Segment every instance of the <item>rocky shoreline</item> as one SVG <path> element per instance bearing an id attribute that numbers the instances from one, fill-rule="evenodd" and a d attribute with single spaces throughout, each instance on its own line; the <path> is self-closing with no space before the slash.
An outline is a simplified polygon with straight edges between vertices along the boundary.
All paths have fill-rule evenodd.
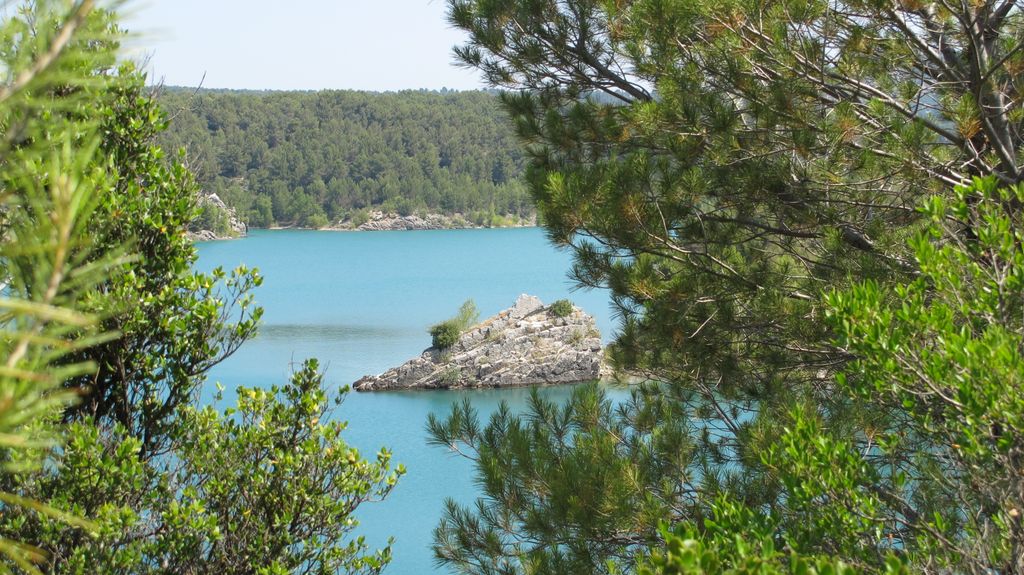
<path id="1" fill-rule="evenodd" d="M 502 217 L 508 224 L 485 226 L 475 224 L 467 220 L 460 213 L 449 216 L 441 214 L 414 215 L 402 216 L 396 213 L 371 212 L 367 221 L 357 224 L 349 219 L 330 226 L 319 228 L 306 228 L 294 226 L 276 226 L 269 228 L 274 230 L 287 229 L 302 229 L 322 231 L 398 231 L 515 228 L 538 227 L 536 216 L 529 218 L 519 218 L 511 215 Z M 248 229 L 246 224 L 237 218 L 233 209 L 226 206 L 215 194 L 211 194 L 212 202 L 227 211 L 232 232 L 228 234 L 219 234 L 209 229 L 200 228 L 188 230 L 187 235 L 194 241 L 210 241 L 232 239 L 246 236 Z"/>
<path id="2" fill-rule="evenodd" d="M 197 219 L 186 233 L 192 241 L 211 241 L 229 239 L 234 239 L 246 236 L 248 229 L 247 225 L 237 216 L 235 209 L 227 206 L 215 192 L 207 195 L 200 196 L 197 203 L 203 211 L 203 217 Z M 221 221 L 220 230 L 210 229 L 204 225 L 205 221 Z M 213 217 L 205 217 L 208 212 Z"/>
<path id="3" fill-rule="evenodd" d="M 356 391 L 407 389 L 441 389 L 526 386 L 540 384 L 563 384 L 598 380 L 602 375 L 603 353 L 600 334 L 592 317 L 572 304 L 567 311 L 543 304 L 539 298 L 523 294 L 517 300 L 514 306 L 465 331 L 454 345 L 446 349 L 428 348 L 418 357 L 378 375 L 367 375 L 353 384 Z"/>
<path id="4" fill-rule="evenodd" d="M 403 216 L 393 212 L 372 211 L 368 215 L 368 219 L 360 223 L 350 220 L 344 220 L 335 225 L 324 229 L 336 231 L 401 231 L 424 230 L 462 229 L 475 229 L 487 227 L 475 224 L 466 219 L 462 214 L 445 215 L 436 213 L 421 215 L 412 214 Z M 507 225 L 495 226 L 490 227 L 535 227 L 537 223 L 535 217 L 527 219 L 520 218 L 510 215 L 502 216 L 502 220 L 511 222 Z"/>

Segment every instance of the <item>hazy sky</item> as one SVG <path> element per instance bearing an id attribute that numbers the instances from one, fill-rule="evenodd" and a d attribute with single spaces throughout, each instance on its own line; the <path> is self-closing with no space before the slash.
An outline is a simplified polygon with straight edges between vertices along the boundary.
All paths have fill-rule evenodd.
<path id="1" fill-rule="evenodd" d="M 462 32 L 451 29 L 444 18 L 444 0 L 135 0 L 123 8 L 125 26 L 138 35 L 129 45 L 135 57 L 150 56 L 152 80 L 171 85 L 193 86 L 201 83 L 208 88 L 269 89 L 343 89 L 386 90 L 440 88 L 472 89 L 482 87 L 476 73 L 452 65 L 451 47 L 464 39 Z"/>

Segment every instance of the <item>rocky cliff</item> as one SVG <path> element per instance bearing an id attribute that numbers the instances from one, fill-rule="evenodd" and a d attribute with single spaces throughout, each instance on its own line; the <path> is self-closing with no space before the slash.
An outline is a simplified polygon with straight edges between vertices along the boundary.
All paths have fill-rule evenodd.
<path id="1" fill-rule="evenodd" d="M 388 231 L 411 230 L 427 230 L 446 229 L 457 226 L 461 223 L 465 225 L 461 218 L 457 221 L 439 214 L 429 214 L 424 217 L 420 217 L 416 215 L 401 216 L 398 214 L 376 211 L 370 213 L 369 220 L 355 228 L 361 231 Z"/>
<path id="2" fill-rule="evenodd" d="M 199 196 L 198 204 L 201 209 L 200 216 L 193 222 L 188 231 L 189 237 L 194 241 L 208 241 L 244 237 L 247 232 L 247 226 L 237 215 L 234 209 L 226 205 L 216 193 Z"/>
<path id="3" fill-rule="evenodd" d="M 429 389 L 521 386 L 539 384 L 571 383 L 594 380 L 600 377 L 603 354 L 600 336 L 593 318 L 574 306 L 561 318 L 551 306 L 546 306 L 535 296 L 521 295 L 514 306 L 465 331 L 454 345 L 447 349 L 428 348 L 418 357 L 376 376 L 364 376 L 352 386 L 359 391 L 395 389 Z"/>

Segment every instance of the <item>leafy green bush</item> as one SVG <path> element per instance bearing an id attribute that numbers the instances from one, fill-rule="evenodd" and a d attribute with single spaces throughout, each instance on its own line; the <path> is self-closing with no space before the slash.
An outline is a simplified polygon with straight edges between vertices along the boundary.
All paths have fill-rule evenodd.
<path id="1" fill-rule="evenodd" d="M 358 227 L 365 223 L 369 222 L 369 212 L 366 208 L 352 211 L 349 215 L 348 218 L 351 223 L 353 227 Z"/>
<path id="2" fill-rule="evenodd" d="M 432 347 L 439 349 L 447 349 L 451 347 L 458 341 L 461 331 L 454 320 L 448 320 L 431 326 L 429 332 L 432 338 Z"/>
<path id="3" fill-rule="evenodd" d="M 432 338 L 432 347 L 443 350 L 451 347 L 458 341 L 460 334 L 479 320 L 479 312 L 472 299 L 468 299 L 462 304 L 454 317 L 429 327 L 429 332 Z"/>
<path id="4" fill-rule="evenodd" d="M 394 201 L 394 209 L 400 216 L 405 217 L 412 215 L 416 209 L 416 204 L 408 198 L 399 198 Z"/>
<path id="5" fill-rule="evenodd" d="M 860 510 L 870 508 L 874 519 L 859 531 L 868 534 L 889 517 L 907 517 L 904 501 L 913 502 L 915 515 L 907 522 L 914 537 L 904 536 L 906 555 L 915 566 L 943 560 L 955 572 L 994 572 L 1022 558 L 1016 543 L 1024 534 L 1019 515 L 1024 506 L 1024 356 L 1024 300 L 1020 297 L 1024 278 L 1024 219 L 1018 209 L 1007 209 L 1024 203 L 1024 186 L 1001 187 L 997 178 L 975 178 L 970 186 L 957 187 L 952 198 L 932 197 L 920 209 L 931 224 L 910 241 L 920 274 L 906 283 L 891 285 L 869 280 L 827 295 L 826 321 L 836 330 L 841 346 L 857 358 L 836 380 L 836 392 L 850 397 L 851 405 L 862 412 L 898 414 L 897 424 L 873 427 L 874 446 L 869 455 L 849 437 L 828 438 L 848 453 L 844 458 L 817 456 L 821 463 L 803 474 L 804 485 L 826 484 L 830 498 L 847 506 L 861 498 Z M 823 467 L 830 478 L 845 478 L 844 493 L 821 481 Z M 801 495 L 820 510 L 823 499 L 802 486 Z M 809 453 L 826 445 L 818 436 Z M 834 520 L 819 510 L 819 524 Z"/>
<path id="6" fill-rule="evenodd" d="M 326 228 L 330 223 L 325 215 L 321 213 L 317 213 L 312 215 L 307 218 L 306 223 L 308 227 L 316 229 Z"/>
<path id="7" fill-rule="evenodd" d="M 315 362 L 308 362 L 286 387 L 240 390 L 238 405 L 220 413 L 195 405 L 207 372 L 255 334 L 261 312 L 251 297 L 261 278 L 243 266 L 234 271 L 194 272 L 195 248 L 183 232 L 197 215 L 214 225 L 225 223 L 222 212 L 197 207 L 194 179 L 181 160 L 167 157 L 152 141 L 166 127 L 166 116 L 149 96 L 144 76 L 130 64 L 115 67 L 120 34 L 114 14 L 96 8 L 93 1 L 38 0 L 15 2 L 0 21 L 0 124 L 17 133 L 0 142 L 0 267 L 4 288 L 0 293 L 0 354 L 5 368 L 0 375 L 0 573 L 150 573 L 159 565 L 190 573 L 266 572 L 377 573 L 390 558 L 390 546 L 372 553 L 361 538 L 348 537 L 358 524 L 352 514 L 361 502 L 386 496 L 403 470 L 391 467 L 386 449 L 369 461 L 343 441 Z"/>
<path id="8" fill-rule="evenodd" d="M 721 529 L 703 533 L 691 526 L 677 526 L 673 529 L 663 526 L 660 531 L 665 543 L 664 548 L 655 551 L 641 563 L 637 571 L 638 575 L 700 575 L 708 573 L 775 575 L 797 574 L 812 575 L 853 575 L 862 571 L 837 558 L 812 554 L 803 554 L 790 549 L 777 549 L 769 534 L 761 530 L 734 537 L 726 536 Z M 722 500 L 714 505 L 716 516 L 723 508 L 734 517 L 727 517 L 745 527 L 758 522 L 756 518 L 744 516 L 745 510 Z M 906 566 L 894 555 L 885 560 L 885 574 L 890 575 L 904 575 L 908 573 Z"/>
<path id="9" fill-rule="evenodd" d="M 514 219 L 495 214 L 492 214 L 489 221 L 488 226 L 494 228 L 509 227 L 514 225 Z"/>
<path id="10" fill-rule="evenodd" d="M 244 213 L 246 223 L 251 227 L 258 228 L 270 228 L 274 223 L 272 201 L 268 196 L 259 196 L 253 200 L 252 206 L 248 211 Z"/>
<path id="11" fill-rule="evenodd" d="M 88 422 L 72 423 L 59 469 L 42 469 L 17 484 L 19 488 L 51 494 L 50 503 L 59 510 L 101 508 L 93 514 L 96 536 L 84 539 L 78 529 L 32 512 L 6 509 L 0 520 L 0 533 L 20 533 L 48 549 L 57 549 L 67 568 L 57 573 L 148 573 L 145 566 L 161 560 L 192 573 L 241 573 L 253 565 L 272 565 L 268 573 L 297 573 L 297 564 L 315 573 L 377 574 L 391 559 L 390 543 L 377 550 L 352 534 L 358 524 L 355 513 L 364 502 L 386 497 L 404 472 L 402 465 L 393 465 L 387 448 L 367 458 L 344 439 L 345 423 L 332 414 L 345 389 L 334 397 L 326 390 L 317 361 L 308 359 L 286 384 L 263 388 L 237 388 L 237 400 L 221 409 L 191 405 L 180 409 L 167 456 L 178 464 L 164 468 L 139 459 L 144 443 L 119 424 L 102 429 Z M 148 530 L 145 536 L 129 538 L 126 534 Z M 223 398 L 219 388 L 214 399 L 218 404 Z"/>
<path id="12" fill-rule="evenodd" d="M 562 318 L 566 317 L 572 313 L 573 309 L 573 305 L 571 301 L 567 299 L 560 299 L 551 304 L 549 308 L 550 312 L 557 317 Z"/>

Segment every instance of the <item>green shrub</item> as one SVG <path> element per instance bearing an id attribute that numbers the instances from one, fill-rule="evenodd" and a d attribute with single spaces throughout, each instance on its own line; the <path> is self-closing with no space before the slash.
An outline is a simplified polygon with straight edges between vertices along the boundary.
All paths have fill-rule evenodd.
<path id="1" fill-rule="evenodd" d="M 387 200 L 380 205 L 380 210 L 387 214 L 397 214 L 398 216 L 405 217 L 415 214 L 422 204 L 409 198 L 401 197 L 395 197 Z"/>
<path id="2" fill-rule="evenodd" d="M 319 229 L 327 227 L 330 223 L 326 216 L 322 213 L 315 213 L 308 217 L 305 221 L 306 227 L 314 229 Z"/>
<path id="3" fill-rule="evenodd" d="M 370 220 L 369 211 L 365 208 L 352 211 L 348 216 L 348 218 L 351 223 L 353 227 L 358 227 L 365 223 L 366 223 Z"/>
<path id="4" fill-rule="evenodd" d="M 460 307 L 456 316 L 450 320 L 456 325 L 460 332 L 465 330 L 475 324 L 479 321 L 479 312 L 473 300 L 469 299 L 464 302 Z"/>
<path id="5" fill-rule="evenodd" d="M 274 221 L 272 204 L 272 200 L 266 196 L 257 196 L 253 202 L 251 207 L 244 213 L 244 220 L 250 227 L 259 228 L 268 228 L 274 225 Z"/>
<path id="6" fill-rule="evenodd" d="M 550 312 L 557 317 L 562 318 L 566 317 L 572 313 L 573 309 L 573 305 L 571 301 L 567 299 L 560 299 L 551 304 L 549 308 Z"/>
<path id="7" fill-rule="evenodd" d="M 453 346 L 458 340 L 461 333 L 479 321 L 479 312 L 472 299 L 468 299 L 462 304 L 454 317 L 429 327 L 433 347 L 444 350 Z"/>
<path id="8" fill-rule="evenodd" d="M 439 349 L 447 349 L 451 347 L 458 341 L 461 331 L 455 320 L 449 320 L 433 325 L 429 330 L 432 340 L 432 347 Z"/>
<path id="9" fill-rule="evenodd" d="M 488 225 L 488 227 L 495 228 L 510 227 L 514 222 L 510 219 L 496 214 L 492 214 L 490 218 Z"/>
<path id="10" fill-rule="evenodd" d="M 448 387 L 456 386 L 461 380 L 461 369 L 457 367 L 453 366 L 444 370 L 439 378 L 441 383 Z"/>

